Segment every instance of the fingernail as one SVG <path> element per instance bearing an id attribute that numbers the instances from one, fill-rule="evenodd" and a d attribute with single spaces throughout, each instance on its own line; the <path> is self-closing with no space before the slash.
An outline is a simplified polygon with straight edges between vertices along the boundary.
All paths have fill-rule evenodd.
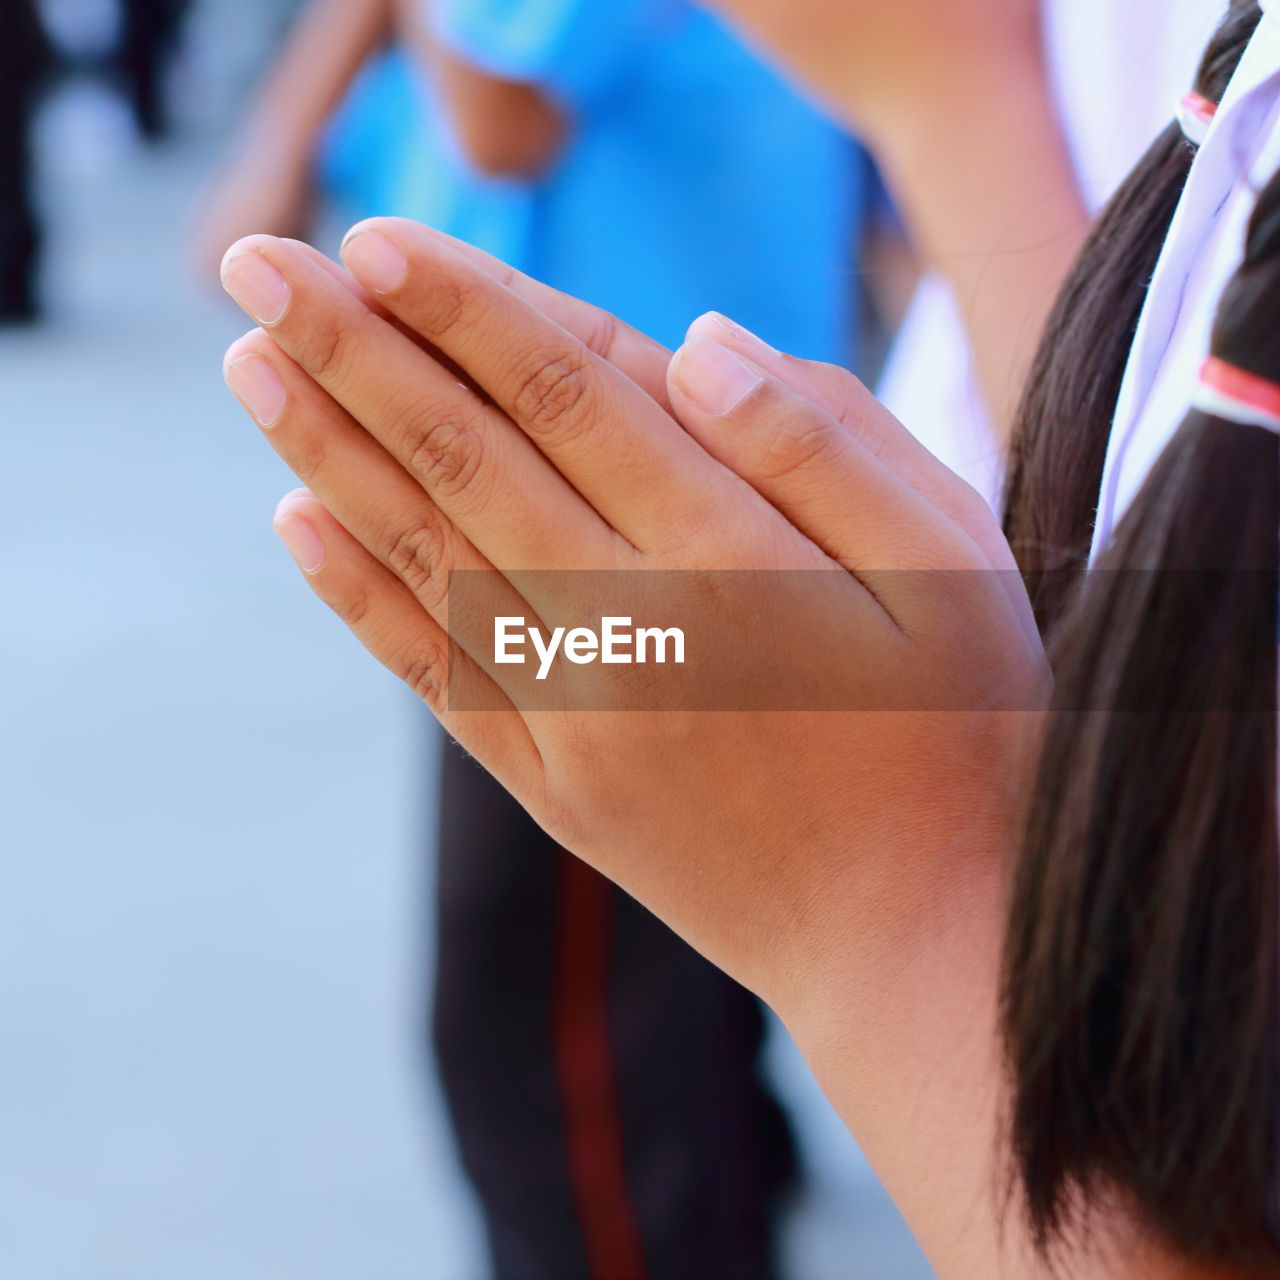
<path id="1" fill-rule="evenodd" d="M 291 291 L 282 274 L 260 253 L 249 251 L 237 255 L 223 264 L 222 282 L 225 289 L 238 304 L 261 325 L 268 326 L 276 324 L 283 318 L 291 299 Z"/>
<path id="2" fill-rule="evenodd" d="M 279 507 L 273 523 L 274 530 L 300 569 L 309 574 L 314 574 L 323 564 L 325 557 L 324 543 L 314 525 L 304 517 L 289 510 L 282 501 L 283 512 Z"/>
<path id="3" fill-rule="evenodd" d="M 279 420 L 286 406 L 287 393 L 282 379 L 269 361 L 255 352 L 234 361 L 224 369 L 224 377 L 231 391 L 261 427 L 270 428 Z"/>
<path id="4" fill-rule="evenodd" d="M 737 339 L 741 344 L 773 357 L 779 357 L 782 353 L 742 325 L 719 312 L 710 311 L 694 323 L 697 327 L 703 320 L 718 327 L 725 333 Z"/>
<path id="5" fill-rule="evenodd" d="M 698 337 L 686 343 L 677 355 L 673 369 L 673 377 L 677 384 L 699 407 L 712 416 L 724 416 L 734 409 L 763 382 L 763 378 L 728 349 L 709 339 Z"/>
<path id="6" fill-rule="evenodd" d="M 388 238 L 376 232 L 360 232 L 342 245 L 341 258 L 356 277 L 375 293 L 384 294 L 392 292 L 402 284 L 408 272 L 408 261 L 404 253 Z"/>

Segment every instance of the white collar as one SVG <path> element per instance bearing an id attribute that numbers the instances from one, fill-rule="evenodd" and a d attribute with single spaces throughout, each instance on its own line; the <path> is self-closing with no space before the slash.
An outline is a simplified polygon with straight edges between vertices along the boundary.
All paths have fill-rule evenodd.
<path id="1" fill-rule="evenodd" d="M 1204 350 L 1195 351 L 1188 368 L 1171 371 L 1162 367 L 1179 326 L 1202 321 L 1205 332 L 1218 297 L 1188 296 L 1187 285 L 1218 220 L 1233 195 L 1251 197 L 1280 166 L 1280 131 L 1262 137 L 1263 126 L 1271 115 L 1280 89 L 1280 18 L 1264 15 L 1231 81 L 1195 159 L 1149 289 L 1120 392 L 1103 476 L 1093 550 L 1095 558 L 1110 540 L 1116 524 L 1180 422 Z M 1158 378 L 1185 378 L 1186 397 L 1177 413 L 1170 414 L 1152 400 Z"/>

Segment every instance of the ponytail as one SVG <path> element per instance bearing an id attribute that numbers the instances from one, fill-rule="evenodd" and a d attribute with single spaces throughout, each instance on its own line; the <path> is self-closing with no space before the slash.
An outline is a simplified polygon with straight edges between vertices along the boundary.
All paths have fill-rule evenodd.
<path id="1" fill-rule="evenodd" d="M 1121 383 L 1146 292 L 1184 186 L 1195 150 L 1174 122 L 1161 133 L 1098 219 L 1052 309 L 1017 412 L 1005 499 L 1005 531 L 1024 574 L 1042 630 L 1056 622 L 1086 562 L 1109 435 Z M 1261 16 L 1256 2 L 1236 0 L 1208 47 L 1197 76 L 1195 91 L 1217 104 Z"/>
<path id="2" fill-rule="evenodd" d="M 1051 646 L 1057 684 L 1013 887 L 1004 964 L 1003 1019 L 1016 1090 L 1011 1117 L 1012 1149 L 1034 1233 L 1044 1251 L 1084 1224 L 1085 1206 L 1120 1199 L 1188 1259 L 1251 1270 L 1280 1263 L 1280 1226 L 1275 1213 L 1280 1097 L 1276 1041 L 1280 1006 L 1280 850 L 1277 839 L 1277 545 L 1280 538 L 1280 437 L 1193 408 L 1164 452 L 1083 591 L 1061 611 Z M 1249 228 L 1244 262 L 1224 294 L 1211 341 L 1215 357 L 1270 382 L 1280 382 L 1280 174 L 1262 192 Z M 1052 483 L 1032 467 L 1067 451 L 1050 420 L 1022 453 L 1021 494 Z M 1056 550 L 1082 556 L 1088 523 L 1077 509 L 1071 521 L 1025 520 L 1016 527 L 1056 531 Z M 1098 414 L 1116 379 L 1110 368 L 1087 393 L 1086 406 Z M 1051 352 L 1038 365 L 1042 380 L 1059 386 L 1066 375 Z M 1100 471 L 1101 443 L 1090 438 L 1088 467 Z M 1112 247 L 1095 239 L 1090 249 L 1111 261 Z M 1106 324 L 1106 342 L 1119 341 L 1119 325 Z M 1047 543 L 1028 558 L 1045 562 Z M 1079 314 L 1096 314 L 1090 297 Z"/>

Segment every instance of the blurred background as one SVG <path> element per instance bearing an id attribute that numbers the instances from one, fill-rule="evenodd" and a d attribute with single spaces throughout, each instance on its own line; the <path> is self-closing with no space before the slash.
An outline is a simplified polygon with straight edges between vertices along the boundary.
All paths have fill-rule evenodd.
<path id="1" fill-rule="evenodd" d="M 0 575 L 4 603 L 0 829 L 5 871 L 0 920 L 0 1268 L 12 1280 L 478 1279 L 491 1271 L 479 1207 L 461 1166 L 434 1068 L 429 1027 L 437 744 L 416 701 L 364 654 L 305 588 L 269 530 L 274 502 L 293 482 L 225 391 L 219 359 L 245 322 L 219 293 L 204 241 L 236 142 L 302 6 L 297 0 L 47 0 L 29 9 L 41 32 L 23 26 L 24 0 L 0 0 L 12 16 L 0 31 L 5 171 L 0 174 L 0 405 L 6 481 L 0 513 Z M 801 1140 L 804 1169 L 781 1217 L 781 1272 L 795 1280 L 917 1280 L 930 1274 L 895 1212 L 779 1030 L 770 1026 L 765 1064 Z M 379 149 L 406 145 L 384 122 L 408 103 L 400 78 L 382 68 L 325 130 L 307 228 L 328 251 L 351 217 L 392 209 Z M 826 275 L 849 294 L 848 358 L 872 365 L 884 337 L 854 293 L 852 267 Z M 859 206 L 872 208 L 871 178 L 852 165 Z M 438 191 L 424 152 L 413 161 L 421 191 Z"/>

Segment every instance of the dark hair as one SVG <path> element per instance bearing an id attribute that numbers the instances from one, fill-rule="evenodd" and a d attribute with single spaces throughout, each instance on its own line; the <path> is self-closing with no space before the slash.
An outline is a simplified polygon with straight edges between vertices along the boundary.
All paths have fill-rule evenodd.
<path id="1" fill-rule="evenodd" d="M 1159 135 L 1097 220 L 1052 308 L 1016 414 L 1005 501 L 1005 531 L 1024 574 L 1042 628 L 1050 627 L 1060 614 L 1087 560 L 1108 438 L 1120 386 L 1149 284 L 1195 154 L 1175 121 Z M 1236 2 L 1214 36 L 1202 60 L 1194 88 L 1207 98 L 1218 103 L 1261 14 L 1256 2 Z"/>
<path id="2" fill-rule="evenodd" d="M 1280 441 L 1274 433 L 1190 411 L 1148 478 L 1084 590 L 1070 589 L 1084 562 L 1120 368 L 1185 161 L 1162 136 L 1101 222 L 1056 309 L 1023 406 L 1007 523 L 1033 576 L 1040 616 L 1049 623 L 1056 687 L 1012 891 L 1004 964 L 1003 1021 L 1013 1074 L 1012 1149 L 1035 1239 L 1044 1252 L 1085 1224 L 1089 1206 L 1119 1195 L 1186 1257 L 1247 1270 L 1280 1262 L 1276 1212 L 1280 950 L 1276 775 L 1277 545 L 1280 538 Z M 1250 226 L 1244 262 L 1222 298 L 1211 343 L 1216 356 L 1272 381 L 1280 381 L 1280 179 L 1278 175 L 1261 194 Z M 1218 89 L 1258 17 L 1253 4 L 1233 7 L 1206 61 Z M 1137 275 L 1100 279 L 1093 273 L 1122 271 L 1131 239 Z"/>

